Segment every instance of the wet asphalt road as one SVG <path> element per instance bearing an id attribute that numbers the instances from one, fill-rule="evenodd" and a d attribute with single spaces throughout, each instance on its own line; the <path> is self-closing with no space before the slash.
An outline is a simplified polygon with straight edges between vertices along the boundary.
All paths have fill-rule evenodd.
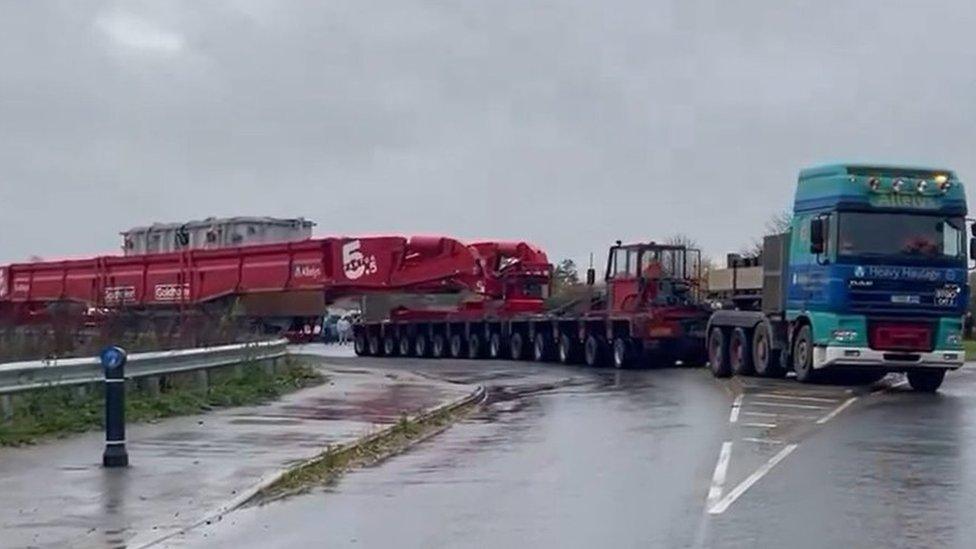
<path id="1" fill-rule="evenodd" d="M 715 381 L 704 370 L 678 369 L 614 372 L 527 363 L 361 359 L 335 359 L 362 366 L 402 368 L 441 379 L 488 384 L 493 400 L 481 411 L 436 437 L 375 467 L 352 472 L 332 486 L 280 502 L 234 512 L 218 522 L 169 541 L 172 546 L 243 547 L 759 547 L 973 547 L 976 531 L 971 516 L 976 496 L 976 370 L 950 374 L 940 395 L 916 395 L 893 378 L 875 387 L 805 386 L 794 382 L 754 379 Z"/>

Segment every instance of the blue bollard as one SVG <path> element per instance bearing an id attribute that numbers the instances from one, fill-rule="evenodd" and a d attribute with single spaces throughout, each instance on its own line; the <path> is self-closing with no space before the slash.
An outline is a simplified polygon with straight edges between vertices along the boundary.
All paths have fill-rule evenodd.
<path id="1" fill-rule="evenodd" d="M 100 353 L 100 357 L 104 372 L 105 390 L 105 416 L 106 442 L 103 457 L 103 467 L 128 467 L 128 456 L 125 444 L 125 385 L 124 368 L 127 358 L 125 350 L 119 347 L 112 346 L 105 349 Z"/>

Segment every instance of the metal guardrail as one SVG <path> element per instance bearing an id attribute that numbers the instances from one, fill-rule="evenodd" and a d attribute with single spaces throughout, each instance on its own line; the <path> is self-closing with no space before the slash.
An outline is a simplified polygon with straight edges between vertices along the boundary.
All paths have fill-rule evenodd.
<path id="1" fill-rule="evenodd" d="M 133 354 L 129 355 L 126 367 L 126 378 L 138 378 L 228 366 L 244 362 L 277 359 L 286 355 L 288 342 L 285 338 L 280 340 L 218 346 L 214 347 Z M 47 387 L 79 385 L 104 381 L 104 375 L 99 358 L 82 358 L 28 361 L 0 364 L 0 395 Z"/>

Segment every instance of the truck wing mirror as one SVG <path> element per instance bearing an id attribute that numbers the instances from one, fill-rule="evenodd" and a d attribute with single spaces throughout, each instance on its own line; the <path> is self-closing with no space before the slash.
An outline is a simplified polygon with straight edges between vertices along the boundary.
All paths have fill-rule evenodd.
<path id="1" fill-rule="evenodd" d="M 810 253 L 821 255 L 825 250 L 825 224 L 823 218 L 815 218 L 810 220 Z"/>
<path id="2" fill-rule="evenodd" d="M 969 244 L 969 257 L 971 261 L 976 259 L 976 237 L 970 239 Z"/>

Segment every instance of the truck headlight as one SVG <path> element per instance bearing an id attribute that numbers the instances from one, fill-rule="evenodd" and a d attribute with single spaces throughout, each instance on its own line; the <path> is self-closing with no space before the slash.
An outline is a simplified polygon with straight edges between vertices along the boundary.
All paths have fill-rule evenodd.
<path id="1" fill-rule="evenodd" d="M 957 333 L 951 333 L 946 336 L 946 340 L 947 344 L 952 345 L 962 345 L 962 338 L 961 334 Z"/>
<path id="2" fill-rule="evenodd" d="M 832 331 L 832 337 L 835 341 L 842 342 L 851 342 L 855 341 L 858 337 L 858 333 L 856 330 L 844 329 L 840 329 Z"/>

